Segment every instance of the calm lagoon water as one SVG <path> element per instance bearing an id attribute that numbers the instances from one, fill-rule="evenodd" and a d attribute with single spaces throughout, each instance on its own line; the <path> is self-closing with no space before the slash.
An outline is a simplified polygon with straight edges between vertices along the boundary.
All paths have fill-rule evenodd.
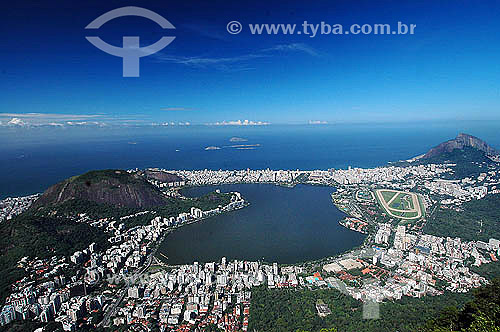
<path id="1" fill-rule="evenodd" d="M 230 259 L 258 260 L 263 259 L 269 262 L 294 263 L 322 258 L 342 252 L 362 243 L 365 235 L 345 229 L 337 223 L 346 215 L 332 204 L 330 196 L 335 188 L 319 186 L 299 185 L 294 188 L 286 188 L 268 184 L 236 184 L 230 185 L 196 187 L 183 190 L 186 196 L 198 196 L 219 189 L 224 192 L 239 191 L 252 204 L 246 208 L 207 219 L 201 222 L 182 227 L 168 235 L 160 247 L 160 251 L 167 256 L 169 264 L 182 264 L 197 261 L 202 262 L 219 261 L 223 257 Z"/>

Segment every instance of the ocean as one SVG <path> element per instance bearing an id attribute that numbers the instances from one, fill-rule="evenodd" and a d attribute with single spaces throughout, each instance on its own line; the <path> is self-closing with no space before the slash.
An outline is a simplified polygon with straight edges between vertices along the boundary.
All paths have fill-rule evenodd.
<path id="1" fill-rule="evenodd" d="M 384 165 L 388 162 L 411 158 L 446 140 L 453 138 L 460 132 L 465 132 L 482 138 L 495 147 L 500 148 L 499 122 L 469 122 L 457 121 L 453 122 L 428 122 L 399 124 L 315 125 L 224 126 L 176 126 L 77 128 L 18 128 L 0 127 L 0 198 L 31 194 L 44 191 L 47 187 L 64 179 L 90 170 L 116 168 L 122 169 L 156 167 L 171 169 L 301 169 L 305 170 L 356 167 L 374 167 Z M 232 137 L 242 138 L 246 141 L 230 142 Z M 221 149 L 204 150 L 209 146 L 217 146 Z"/>

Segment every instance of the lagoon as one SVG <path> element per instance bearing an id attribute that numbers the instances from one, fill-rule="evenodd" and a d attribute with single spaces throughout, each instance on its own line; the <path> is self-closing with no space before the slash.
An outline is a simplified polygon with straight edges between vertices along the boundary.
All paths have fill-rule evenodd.
<path id="1" fill-rule="evenodd" d="M 361 244 L 366 236 L 346 229 L 337 223 L 346 216 L 332 204 L 330 195 L 335 189 L 331 187 L 304 185 L 298 185 L 292 189 L 269 184 L 233 184 L 215 186 L 193 187 L 182 190 L 185 196 L 194 197 L 219 189 L 223 192 L 239 191 L 250 204 L 248 207 L 203 220 L 197 223 L 181 227 L 168 235 L 160 246 L 160 250 L 168 259 L 167 264 L 190 264 L 195 261 L 202 262 L 218 261 L 222 258 L 246 260 L 261 260 L 289 264 L 318 259 L 343 252 Z"/>

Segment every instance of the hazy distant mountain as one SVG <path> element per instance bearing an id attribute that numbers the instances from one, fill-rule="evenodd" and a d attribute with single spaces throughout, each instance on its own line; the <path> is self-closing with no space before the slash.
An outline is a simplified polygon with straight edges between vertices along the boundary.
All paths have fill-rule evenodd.
<path id="1" fill-rule="evenodd" d="M 111 205 L 117 207 L 140 208 L 149 208 L 164 205 L 167 203 L 166 197 L 143 177 L 137 174 L 132 174 L 122 170 L 102 170 L 100 171 L 92 171 L 79 176 L 72 177 L 52 186 L 46 190 L 34 204 L 32 208 L 44 207 L 61 204 L 73 200 L 78 200 Z"/>
<path id="2" fill-rule="evenodd" d="M 445 154 L 450 153 L 457 149 L 462 150 L 465 148 L 472 148 L 483 152 L 489 156 L 498 156 L 500 152 L 490 146 L 485 142 L 478 138 L 467 134 L 461 133 L 455 138 L 442 143 L 428 151 L 421 159 L 427 159 L 437 157 Z"/>

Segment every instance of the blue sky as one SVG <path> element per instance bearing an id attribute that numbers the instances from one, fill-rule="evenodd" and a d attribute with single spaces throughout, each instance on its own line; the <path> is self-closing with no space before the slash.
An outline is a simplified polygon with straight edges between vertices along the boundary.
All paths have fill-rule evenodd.
<path id="1" fill-rule="evenodd" d="M 311 121 L 334 123 L 365 122 L 391 122 L 421 120 L 500 120 L 500 32 L 500 3 L 496 1 L 345 1 L 299 1 L 177 1 L 93 1 L 77 2 L 45 1 L 41 2 L 23 1 L 2 4 L 3 17 L 0 27 L 3 32 L 0 59 L 0 120 L 4 126 L 15 117 L 18 124 L 114 123 L 119 124 L 183 123 L 200 124 L 246 120 L 267 123 L 307 123 Z M 130 5 L 150 9 L 168 19 L 177 29 L 164 31 L 156 24 L 143 18 L 125 17 L 110 21 L 95 33 L 108 43 L 120 46 L 123 35 L 141 36 L 141 46 L 152 44 L 164 35 L 175 36 L 175 41 L 158 53 L 140 60 L 141 75 L 137 78 L 122 78 L 122 60 L 98 50 L 84 38 L 90 33 L 84 27 L 98 16 L 112 9 Z M 264 23 L 288 23 L 300 25 L 303 21 L 344 25 L 384 23 L 395 25 L 399 22 L 417 25 L 414 35 L 318 35 L 314 38 L 304 35 L 251 35 L 247 24 Z M 243 31 L 236 36 L 226 32 L 226 24 L 233 19 L 243 23 Z"/>

